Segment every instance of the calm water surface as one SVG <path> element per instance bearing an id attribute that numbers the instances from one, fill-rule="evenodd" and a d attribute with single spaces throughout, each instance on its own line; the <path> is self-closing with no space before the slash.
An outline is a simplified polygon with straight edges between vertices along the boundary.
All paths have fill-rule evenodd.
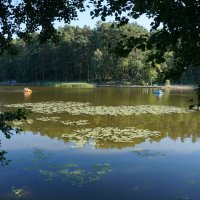
<path id="1" fill-rule="evenodd" d="M 31 112 L 29 116 L 31 123 L 26 122 L 22 126 L 24 131 L 18 135 L 13 135 L 9 141 L 1 134 L 1 148 L 7 152 L 6 159 L 1 165 L 8 164 L 0 167 L 0 200 L 20 199 L 35 200 L 64 200 L 69 199 L 100 200 L 104 199 L 125 200 L 199 200 L 200 196 L 200 139 L 200 114 L 196 112 L 180 114 L 162 114 L 156 115 L 148 114 L 123 116 L 101 115 L 90 115 L 86 114 L 74 115 L 65 112 L 52 114 L 51 117 L 57 117 L 57 121 L 42 121 L 37 119 L 48 115 Z M 191 90 L 166 90 L 163 96 L 158 97 L 154 95 L 152 89 L 116 88 L 74 89 L 43 87 L 32 87 L 33 93 L 29 96 L 24 96 L 22 87 L 0 87 L 0 103 L 2 112 L 11 108 L 4 107 L 10 104 L 53 102 L 76 102 L 89 103 L 94 106 L 116 106 L 159 105 L 174 106 L 185 108 L 189 105 L 188 100 L 195 96 Z M 129 127 L 161 132 L 160 136 L 143 139 L 138 139 L 127 142 L 111 142 L 100 141 L 95 146 L 91 138 L 84 146 L 79 146 L 67 139 L 61 138 L 62 134 L 69 134 L 75 130 L 85 128 L 95 128 L 97 127 L 117 127 L 121 129 Z M 89 123 L 84 125 L 71 124 L 65 125 L 58 121 L 71 121 L 85 120 Z"/>

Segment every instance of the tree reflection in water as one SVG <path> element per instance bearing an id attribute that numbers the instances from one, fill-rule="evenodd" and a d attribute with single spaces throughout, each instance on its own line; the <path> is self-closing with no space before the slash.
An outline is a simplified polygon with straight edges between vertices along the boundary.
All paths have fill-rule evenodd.
<path id="1" fill-rule="evenodd" d="M 3 167 L 7 165 L 9 165 L 9 164 L 11 161 L 6 158 L 5 154 L 7 154 L 7 152 L 3 150 L 0 150 L 0 165 Z"/>

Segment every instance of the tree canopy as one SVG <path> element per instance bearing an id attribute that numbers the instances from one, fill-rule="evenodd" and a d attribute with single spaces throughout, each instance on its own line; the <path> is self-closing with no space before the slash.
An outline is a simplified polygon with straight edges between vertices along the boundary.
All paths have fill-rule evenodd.
<path id="1" fill-rule="evenodd" d="M 69 23 L 72 20 L 77 18 L 77 10 L 84 11 L 84 6 L 83 4 L 84 0 L 45 0 L 21 0 L 17 1 L 13 0 L 2 0 L 0 3 L 0 54 L 6 50 L 10 50 L 9 51 L 13 50 L 12 40 L 15 35 L 26 40 L 30 39 L 29 38 L 29 33 L 32 33 L 36 31 L 40 31 L 40 39 L 42 42 L 52 38 L 53 42 L 57 40 L 56 31 L 54 27 L 54 23 L 57 19 L 59 21 L 63 20 L 65 23 Z"/>
<path id="2" fill-rule="evenodd" d="M 150 84 L 156 81 L 162 82 L 162 77 L 158 76 L 160 71 L 166 71 L 166 68 L 170 66 L 165 62 L 167 67 L 159 65 L 153 67 L 149 57 L 153 54 L 153 50 L 143 51 L 142 48 L 141 38 L 145 39 L 144 36 L 148 37 L 149 33 L 146 29 L 134 23 L 121 26 L 112 26 L 112 23 L 106 23 L 98 22 L 94 30 L 86 26 L 82 28 L 67 25 L 58 28 L 59 41 L 56 45 L 50 41 L 44 44 L 39 43 L 39 34 L 35 33 L 29 35 L 33 37 L 28 45 L 21 39 L 12 40 L 19 52 L 17 55 L 11 55 L 7 53 L 0 57 L 0 80 L 6 82 L 13 80 L 21 83 L 34 82 L 47 83 L 45 82 L 82 81 L 90 81 L 94 82 L 105 81 L 120 81 L 125 80 L 133 83 L 134 84 Z M 124 57 L 119 56 L 122 48 L 124 52 Z M 134 45 L 129 44 L 130 39 Z M 150 75 L 154 73 L 154 78 Z M 128 51 L 130 53 L 126 55 Z"/>
<path id="3" fill-rule="evenodd" d="M 117 0 L 92 0 L 88 1 L 84 0 L 21 0 L 17 1 L 11 0 L 2 0 L 0 4 L 0 54 L 6 50 L 13 51 L 13 44 L 12 42 L 13 34 L 28 41 L 30 32 L 40 31 L 40 41 L 45 42 L 48 38 L 56 42 L 58 37 L 53 22 L 62 20 L 66 23 L 70 23 L 70 21 L 77 18 L 77 11 L 82 11 L 87 10 L 86 3 L 94 8 L 90 15 L 93 17 L 101 16 L 102 21 L 108 16 L 114 16 L 116 21 L 118 21 L 122 24 L 127 23 L 131 17 L 131 19 L 136 19 L 144 14 L 149 18 L 153 18 L 154 21 L 151 23 L 152 33 L 149 38 L 144 37 L 140 40 L 143 44 L 146 39 L 145 48 L 156 48 L 157 50 L 153 57 L 159 62 L 163 61 L 164 52 L 171 50 L 177 58 L 177 67 L 172 69 L 176 74 L 181 72 L 189 66 L 198 66 L 200 62 L 199 56 L 200 52 L 200 1 L 196 0 L 164 0 L 160 1 L 156 0 Z M 133 48 L 135 44 L 132 37 L 128 45 L 130 49 Z M 120 52 L 124 55 L 124 47 L 120 45 L 121 49 Z M 137 46 L 141 47 L 137 42 Z M 126 48 L 126 53 L 129 53 Z M 144 50 L 144 45 L 142 47 Z"/>
<path id="4" fill-rule="evenodd" d="M 150 47 L 155 46 L 158 50 L 155 56 L 156 56 L 158 60 L 163 56 L 164 52 L 171 50 L 174 51 L 175 55 L 178 59 L 177 67 L 173 69 L 174 74 L 179 74 L 189 66 L 198 66 L 200 63 L 200 56 L 199 58 L 200 50 L 200 1 L 196 0 L 160 0 L 162 1 L 154 0 L 117 0 L 119 1 L 111 0 L 89 0 L 95 7 L 94 11 L 91 12 L 92 17 L 101 16 L 103 21 L 108 16 L 114 16 L 116 21 L 118 21 L 123 24 L 128 22 L 130 18 L 136 19 L 144 14 L 149 18 L 153 18 L 154 21 L 151 23 L 152 33 L 149 40 L 147 42 L 147 48 Z"/>
<path id="5" fill-rule="evenodd" d="M 8 140 L 13 134 L 13 132 L 19 133 L 20 131 L 20 129 L 19 128 L 13 129 L 9 124 L 9 122 L 16 120 L 19 120 L 26 119 L 27 115 L 27 112 L 25 110 L 19 109 L 16 111 L 10 111 L 2 113 L 0 113 L 0 130 L 5 136 Z M 11 161 L 7 160 L 6 156 L 5 156 L 7 152 L 1 149 L 1 139 L 0 141 L 0 166 L 4 166 L 9 164 L 9 162 Z"/>

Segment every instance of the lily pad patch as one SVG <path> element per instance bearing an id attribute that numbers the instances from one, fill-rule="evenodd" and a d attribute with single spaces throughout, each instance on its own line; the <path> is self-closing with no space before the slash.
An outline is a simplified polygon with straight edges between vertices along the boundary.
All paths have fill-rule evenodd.
<path id="1" fill-rule="evenodd" d="M 133 127 L 129 127 L 122 129 L 121 129 L 114 127 L 104 127 L 106 128 L 99 127 L 93 128 L 95 129 L 89 128 L 85 129 L 77 130 L 70 134 L 63 134 L 62 136 L 63 138 L 67 138 L 70 142 L 74 142 L 80 146 L 80 145 L 84 146 L 88 141 L 92 139 L 93 140 L 95 145 L 100 142 L 103 141 L 118 143 L 128 143 L 133 141 L 136 139 L 146 139 L 152 137 L 156 137 L 160 136 L 160 132 L 158 131 L 153 131 L 140 129 L 136 129 Z"/>
<path id="2" fill-rule="evenodd" d="M 184 108 L 174 106 L 154 105 L 149 105 L 127 106 L 122 105 L 116 106 L 96 106 L 89 103 L 77 102 L 64 102 L 60 101 L 58 102 L 50 102 L 32 103 L 14 104 L 6 105 L 6 107 L 21 108 L 25 108 L 30 110 L 35 113 L 46 114 L 63 113 L 67 113 L 73 115 L 83 115 L 81 114 L 90 115 L 101 115 L 122 116 L 137 115 L 146 114 L 151 114 L 155 115 L 162 114 L 183 113 L 187 113 L 192 111 L 189 111 Z"/>

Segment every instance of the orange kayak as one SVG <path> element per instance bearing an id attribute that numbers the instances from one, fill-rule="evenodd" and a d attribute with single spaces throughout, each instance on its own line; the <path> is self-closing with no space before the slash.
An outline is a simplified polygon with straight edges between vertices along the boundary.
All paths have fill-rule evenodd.
<path id="1" fill-rule="evenodd" d="M 28 93 L 32 93 L 32 90 L 30 89 L 25 88 L 24 91 L 24 92 Z"/>

